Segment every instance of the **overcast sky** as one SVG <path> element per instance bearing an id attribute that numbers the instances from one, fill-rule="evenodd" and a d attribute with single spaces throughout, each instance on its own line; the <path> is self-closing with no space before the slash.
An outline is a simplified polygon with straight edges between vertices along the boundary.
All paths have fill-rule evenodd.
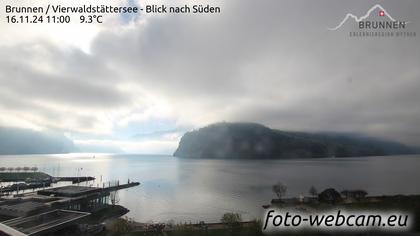
<path id="1" fill-rule="evenodd" d="M 167 15 L 107 16 L 103 25 L 22 25 L 6 25 L 2 16 L 0 27 L 0 126 L 60 131 L 80 145 L 115 146 L 127 152 L 156 153 L 173 153 L 181 135 L 186 131 L 219 121 L 246 121 L 262 123 L 270 127 L 287 130 L 357 132 L 420 146 L 420 36 L 404 38 L 349 38 L 348 32 L 357 28 L 352 19 L 336 31 L 326 30 L 339 24 L 348 12 L 360 17 L 379 2 L 394 19 L 409 21 L 407 31 L 420 33 L 420 0 L 376 1 L 359 0 L 355 1 L 237 0 L 221 1 L 207 0 L 200 3 L 221 6 L 222 13 L 213 15 Z M 170 5 L 184 5 L 186 1 L 86 0 L 50 0 L 50 2 L 77 5 L 89 3 L 113 3 L 117 5 L 163 3 Z M 33 1 L 19 1 L 5 0 L 0 3 L 2 11 L 8 2 L 33 5 Z"/>

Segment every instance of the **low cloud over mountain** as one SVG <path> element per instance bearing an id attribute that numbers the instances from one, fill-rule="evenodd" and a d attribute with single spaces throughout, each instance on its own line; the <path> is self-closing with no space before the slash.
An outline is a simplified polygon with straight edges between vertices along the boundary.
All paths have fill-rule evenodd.
<path id="1" fill-rule="evenodd" d="M 141 15 L 129 19 L 111 18 L 102 25 L 84 26 L 77 25 L 57 26 L 20 25 L 11 27 L 1 23 L 3 33 L 0 37 L 0 82 L 4 85 L 0 89 L 0 125 L 70 133 L 76 143 L 109 144 L 129 152 L 159 152 L 158 147 L 165 153 L 171 153 L 182 134 L 159 136 L 147 141 L 137 136 L 163 130 L 187 130 L 220 121 L 248 121 L 261 123 L 281 130 L 356 132 L 420 146 L 420 68 L 420 37 L 404 38 L 373 38 L 363 39 L 349 38 L 346 31 L 326 29 L 338 24 L 348 12 L 361 16 L 377 1 L 284 1 L 268 0 L 263 2 L 234 0 L 230 1 L 211 1 L 211 4 L 220 6 L 223 12 L 213 15 Z M 419 1 L 393 1 L 385 0 L 380 3 L 394 18 L 410 21 L 410 31 L 420 32 Z M 185 1 L 161 1 L 170 5 L 185 4 Z"/>

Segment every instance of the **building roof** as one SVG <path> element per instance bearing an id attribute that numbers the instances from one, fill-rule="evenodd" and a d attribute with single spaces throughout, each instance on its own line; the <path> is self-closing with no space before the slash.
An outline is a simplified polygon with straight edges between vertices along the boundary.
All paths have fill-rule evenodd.
<path id="1" fill-rule="evenodd" d="M 37 192 L 39 195 L 43 195 L 52 196 L 50 195 L 65 197 L 76 197 L 101 191 L 101 188 L 90 187 L 84 186 L 77 186 L 72 185 L 68 186 L 60 187 L 50 189 L 40 190 Z"/>
<path id="2" fill-rule="evenodd" d="M 27 236 L 27 235 L 13 228 L 8 226 L 1 223 L 0 224 L 0 235 L 6 234 L 4 235 L 21 236 Z"/>
<path id="3" fill-rule="evenodd" d="M 41 209 L 46 208 L 46 204 L 30 200 L 28 201 L 22 201 L 9 204 L 5 205 L 0 205 L 0 213 L 1 215 L 14 216 L 24 216 L 30 213 L 30 212 L 34 212 Z"/>
<path id="4" fill-rule="evenodd" d="M 64 210 L 55 210 L 48 212 L 44 213 L 27 217 L 21 217 L 6 221 L 0 223 L 0 230 L 4 229 L 7 230 L 14 230 L 23 233 L 19 235 L 39 235 L 51 232 L 54 232 L 67 226 L 91 214 L 90 213 Z M 6 231 L 3 232 L 7 233 Z"/>

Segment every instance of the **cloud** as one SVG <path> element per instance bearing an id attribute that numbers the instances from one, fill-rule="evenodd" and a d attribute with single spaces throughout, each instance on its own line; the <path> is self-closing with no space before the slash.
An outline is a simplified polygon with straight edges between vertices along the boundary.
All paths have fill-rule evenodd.
<path id="1" fill-rule="evenodd" d="M 178 143 L 171 140 L 161 140 L 163 139 L 155 140 L 134 141 L 116 140 L 98 140 L 75 140 L 75 145 L 83 151 L 93 152 L 118 153 L 124 152 L 125 153 L 131 153 L 154 154 L 171 154 L 176 148 Z"/>
<path id="2" fill-rule="evenodd" d="M 166 140 L 162 138 L 135 146 L 138 140 L 125 140 L 137 133 L 150 133 L 149 124 L 157 131 L 201 126 L 218 121 L 254 121 L 276 128 L 290 130 L 359 132 L 420 145 L 419 106 L 420 73 L 418 66 L 420 59 L 420 38 L 390 39 L 384 38 L 350 39 L 345 30 L 328 31 L 327 27 L 338 23 L 348 11 L 362 16 L 375 2 L 350 3 L 343 1 L 266 1 L 211 1 L 222 8 L 222 13 L 217 15 L 141 15 L 132 22 L 112 21 L 113 27 L 95 28 L 95 36 L 83 39 L 90 44 L 69 44 L 50 37 L 0 45 L 0 54 L 5 56 L 0 59 L 0 82 L 9 86 L 0 87 L 0 108 L 12 119 L 43 127 L 75 133 L 84 140 L 103 142 L 97 135 L 105 133 L 106 139 L 129 150 L 145 151 L 148 147 L 155 152 L 160 144 L 167 152 L 178 139 Z M 413 9 L 420 7 L 419 3 L 411 1 L 397 4 L 391 1 L 384 1 L 380 4 L 396 19 L 409 19 L 411 30 L 419 32 L 420 24 L 418 15 Z M 183 1 L 161 1 L 174 5 Z"/>
<path id="3" fill-rule="evenodd" d="M 233 1 L 223 7 L 226 13 L 213 19 L 197 16 L 176 16 L 151 18 L 145 26 L 119 34 L 104 33 L 98 37 L 93 45 L 93 51 L 107 58 L 107 53 L 112 53 L 114 62 L 125 68 L 129 77 L 156 93 L 173 100 L 172 104 L 178 112 L 177 116 L 196 124 L 208 123 L 223 120 L 251 120 L 284 129 L 313 130 L 335 130 L 365 132 L 413 142 L 395 130 L 401 118 L 410 113 L 414 120 L 406 117 L 407 130 L 411 129 L 420 113 L 416 104 L 420 98 L 415 92 L 419 85 L 419 72 L 416 65 L 419 61 L 419 39 L 373 39 L 364 40 L 350 39 L 344 33 L 326 32 L 325 26 L 331 23 L 331 17 L 324 16 L 335 9 L 345 15 L 346 9 L 333 4 L 318 4 L 299 1 L 295 3 L 267 1 L 262 9 L 258 3 Z M 418 29 L 416 15 L 405 16 L 413 21 L 414 30 Z M 391 11 L 399 7 L 387 1 L 385 5 Z M 363 3 L 362 12 L 371 6 Z M 305 7 L 313 11 L 302 13 Z M 183 117 L 183 112 L 189 116 Z"/>

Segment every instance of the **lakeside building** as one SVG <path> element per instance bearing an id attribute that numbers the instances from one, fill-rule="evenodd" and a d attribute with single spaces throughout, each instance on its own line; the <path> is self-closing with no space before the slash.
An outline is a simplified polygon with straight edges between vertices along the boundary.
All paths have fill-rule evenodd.
<path id="1" fill-rule="evenodd" d="M 61 229 L 71 224 L 75 224 L 81 219 L 109 205 L 111 192 L 117 191 L 123 189 L 138 186 L 139 182 L 130 183 L 100 188 L 96 187 L 76 186 L 72 185 L 42 190 L 36 192 L 25 194 L 19 197 L 7 199 L 6 198 L 0 199 L 0 220 L 6 220 L 0 223 L 0 231 L 7 235 L 16 235 L 7 233 L 12 230 L 16 230 L 24 235 L 41 235 Z"/>

